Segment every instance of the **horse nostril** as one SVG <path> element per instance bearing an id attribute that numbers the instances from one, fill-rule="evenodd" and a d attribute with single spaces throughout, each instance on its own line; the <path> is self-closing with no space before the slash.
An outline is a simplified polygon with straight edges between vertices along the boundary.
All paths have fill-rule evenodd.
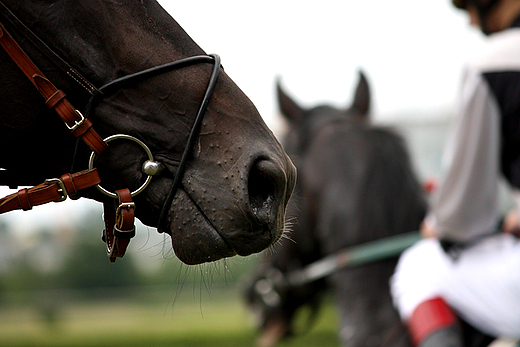
<path id="1" fill-rule="evenodd" d="M 275 213 L 275 208 L 277 204 L 277 192 L 278 182 L 283 179 L 283 174 L 274 162 L 267 160 L 258 160 L 250 170 L 248 182 L 249 200 L 251 208 L 257 218 L 264 222 L 270 222 Z"/>

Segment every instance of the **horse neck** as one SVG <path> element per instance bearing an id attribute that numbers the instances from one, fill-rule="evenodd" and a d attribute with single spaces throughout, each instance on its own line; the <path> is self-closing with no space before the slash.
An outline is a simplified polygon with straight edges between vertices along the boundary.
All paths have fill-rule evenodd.
<path id="1" fill-rule="evenodd" d="M 52 2 L 7 0 L 7 6 L 46 43 L 73 66 L 80 71 L 96 85 L 104 84 L 118 77 L 164 63 L 197 54 L 203 54 L 201 50 L 175 21 L 154 1 L 126 1 L 121 3 L 101 0 L 81 1 L 56 0 Z"/>
<path id="2" fill-rule="evenodd" d="M 407 342 L 405 329 L 401 325 L 401 321 L 393 306 L 388 287 L 388 282 L 395 265 L 395 259 L 365 266 L 364 268 L 350 269 L 334 275 L 328 280 L 333 289 L 340 317 L 340 336 L 345 346 L 360 346 L 365 345 L 367 341 L 372 341 L 373 345 L 390 346 L 411 346 Z"/>

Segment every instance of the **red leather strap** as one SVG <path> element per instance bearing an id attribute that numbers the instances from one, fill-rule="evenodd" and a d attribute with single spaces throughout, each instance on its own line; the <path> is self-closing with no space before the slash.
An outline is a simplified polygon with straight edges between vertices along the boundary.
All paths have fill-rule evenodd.
<path id="1" fill-rule="evenodd" d="M 102 153 L 107 146 L 101 137 L 94 130 L 90 121 L 82 116 L 68 101 L 64 93 L 56 88 L 43 74 L 21 48 L 6 30 L 4 26 L 0 22 L 0 44 L 22 71 L 36 87 L 45 99 L 47 106 L 56 111 L 72 132 L 77 137 L 81 137 L 90 148 L 98 154 Z"/>
<path id="2" fill-rule="evenodd" d="M 118 198 L 118 202 L 114 207 L 109 203 L 104 203 L 104 213 L 105 229 L 103 232 L 103 239 L 107 246 L 107 253 L 110 262 L 115 262 L 116 258 L 123 257 L 131 238 L 135 236 L 134 215 L 135 206 L 131 198 L 131 194 L 129 189 L 121 189 L 116 192 Z"/>
<path id="3" fill-rule="evenodd" d="M 408 322 L 408 327 L 411 337 L 413 345 L 418 346 L 423 340 L 434 332 L 440 329 L 450 327 L 457 323 L 457 318 L 452 310 L 442 298 L 436 297 L 422 303 L 416 308 Z"/>
<path id="4" fill-rule="evenodd" d="M 74 194 L 78 191 L 95 185 L 99 183 L 100 179 L 96 169 L 87 170 L 72 174 L 67 174 L 63 176 L 58 180 L 54 180 L 29 188 L 22 189 L 15 193 L 0 199 L 0 214 L 10 211 L 19 209 L 28 210 L 35 206 L 62 199 L 69 194 Z M 65 187 L 65 192 L 62 191 Z"/>

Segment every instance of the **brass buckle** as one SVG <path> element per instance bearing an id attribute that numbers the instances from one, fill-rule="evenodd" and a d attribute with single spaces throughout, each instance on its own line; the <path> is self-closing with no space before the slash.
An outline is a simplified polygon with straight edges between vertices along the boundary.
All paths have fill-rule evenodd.
<path id="1" fill-rule="evenodd" d="M 58 184 L 58 188 L 57 192 L 61 194 L 61 197 L 53 201 L 56 202 L 61 202 L 67 199 L 68 193 L 63 182 L 59 179 L 55 178 L 51 179 L 47 179 L 45 180 L 45 184 L 50 185 L 54 183 Z"/>

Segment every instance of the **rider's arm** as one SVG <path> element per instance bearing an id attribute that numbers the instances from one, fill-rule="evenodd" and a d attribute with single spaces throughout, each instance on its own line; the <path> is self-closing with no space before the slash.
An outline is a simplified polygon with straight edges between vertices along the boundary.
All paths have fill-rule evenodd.
<path id="1" fill-rule="evenodd" d="M 444 164 L 447 170 L 445 176 L 433 201 L 430 218 L 435 224 L 436 233 L 438 237 L 457 242 L 465 242 L 476 236 L 488 233 L 495 229 L 499 219 L 498 194 L 500 135 L 500 119 L 498 105 L 487 83 L 478 71 L 470 68 L 465 74 L 461 92 L 456 124 L 444 155 Z"/>

